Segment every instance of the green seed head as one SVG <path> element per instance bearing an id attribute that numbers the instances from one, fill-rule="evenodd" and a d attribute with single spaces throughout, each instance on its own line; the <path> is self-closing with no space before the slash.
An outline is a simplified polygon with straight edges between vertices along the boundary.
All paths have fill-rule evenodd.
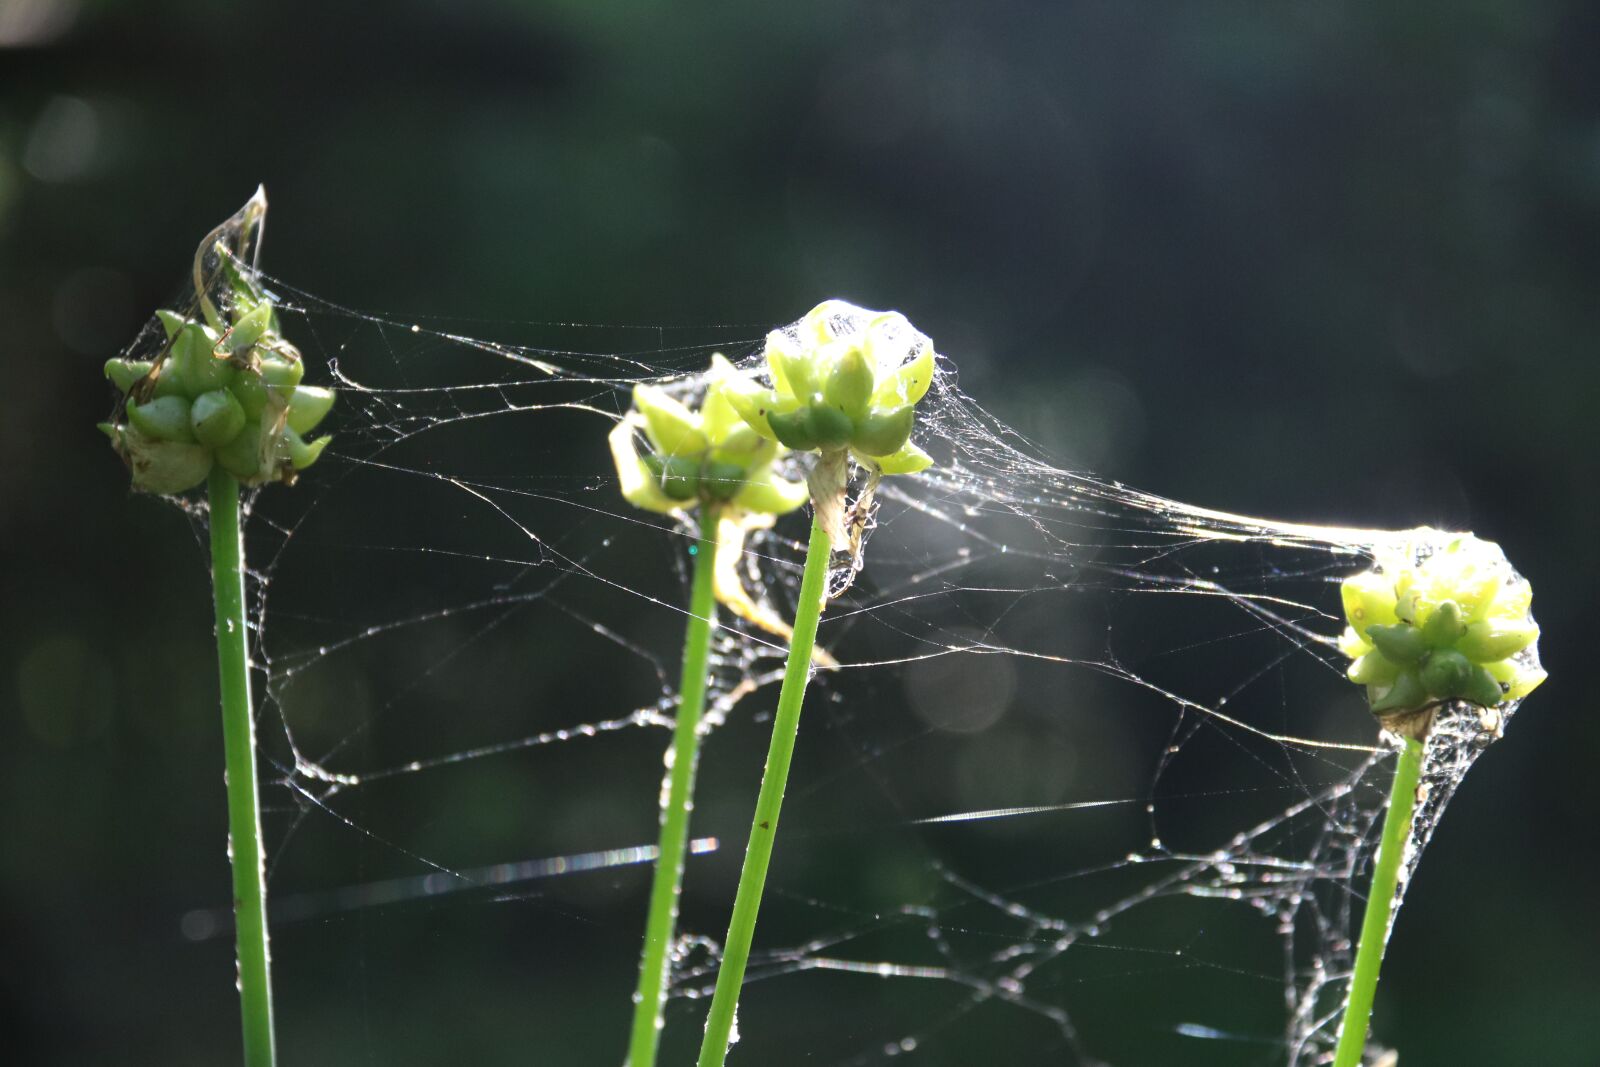
<path id="1" fill-rule="evenodd" d="M 295 348 L 277 332 L 274 303 L 239 263 L 259 226 L 262 204 L 256 200 L 212 236 L 197 253 L 195 272 L 199 315 L 193 318 L 168 309 L 156 312 L 165 341 L 146 360 L 112 359 L 104 372 L 124 397 L 125 423 L 107 423 L 113 446 L 129 465 L 135 488 L 157 493 L 181 493 L 203 482 L 214 461 L 248 484 L 293 480 L 298 472 L 314 464 L 330 441 L 326 436 L 309 442 L 303 438 L 327 415 L 335 400 L 334 390 L 302 384 L 305 368 Z M 231 328 L 218 307 L 229 309 Z"/>
<path id="2" fill-rule="evenodd" d="M 1539 630 L 1529 615 L 1531 589 L 1509 565 L 1497 546 L 1468 535 L 1448 537 L 1431 530 L 1420 530 L 1378 551 L 1374 569 L 1346 578 L 1341 591 L 1348 625 L 1339 647 L 1352 659 L 1348 677 L 1366 687 L 1372 711 L 1383 716 L 1412 716 L 1440 703 L 1459 701 L 1489 707 L 1523 698 L 1544 680 L 1535 645 Z"/>
<path id="3" fill-rule="evenodd" d="M 636 507 L 660 513 L 676 513 L 707 504 L 747 516 L 784 514 L 805 501 L 804 483 L 780 477 L 771 468 L 784 452 L 763 420 L 759 431 L 740 415 L 751 394 L 728 361 L 720 355 L 714 355 L 699 410 L 694 409 L 663 388 L 642 384 L 633 389 L 633 407 L 612 429 L 609 439 L 623 497 Z M 805 412 L 789 412 L 801 433 Z M 778 422 L 789 427 L 781 414 Z"/>
<path id="4" fill-rule="evenodd" d="M 932 458 L 911 442 L 917 404 L 927 393 L 937 370 L 932 344 L 896 312 L 869 312 L 842 301 L 827 301 L 815 308 L 795 326 L 768 334 L 766 360 L 772 385 L 766 389 L 742 374 L 726 390 L 730 405 L 754 431 L 796 451 L 842 454 L 847 451 L 859 464 L 881 474 L 911 474 L 931 466 Z"/>

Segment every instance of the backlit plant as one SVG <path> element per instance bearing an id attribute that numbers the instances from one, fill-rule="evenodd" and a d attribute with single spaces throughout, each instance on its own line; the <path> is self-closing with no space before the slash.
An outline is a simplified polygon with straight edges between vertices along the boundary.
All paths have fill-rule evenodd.
<path id="1" fill-rule="evenodd" d="M 273 299 L 258 283 L 253 271 L 266 211 L 265 193 L 259 190 L 243 209 L 200 242 L 192 269 L 198 315 L 159 311 L 165 341 L 151 360 L 111 359 L 104 370 L 122 395 L 114 419 L 100 426 L 130 469 L 134 488 L 156 494 L 180 494 L 206 483 L 223 730 L 244 1058 L 247 1067 L 267 1067 L 276 1061 L 254 720 L 251 700 L 239 486 L 292 481 L 316 461 L 330 438 L 303 439 L 332 408 L 334 390 L 302 384 L 304 367 L 298 350 L 282 336 Z"/>
<path id="2" fill-rule="evenodd" d="M 767 618 L 738 582 L 734 566 L 746 531 L 802 506 L 807 496 L 806 484 L 779 476 L 772 465 L 787 450 L 745 424 L 726 396 L 736 372 L 719 354 L 706 377 L 707 387 L 698 412 L 659 387 L 640 384 L 633 389 L 633 409 L 618 422 L 609 439 L 623 497 L 638 508 L 698 522 L 698 536 L 691 546 L 693 578 L 675 726 L 660 821 L 659 838 L 628 1055 L 630 1067 L 648 1067 L 655 1062 L 682 879 L 707 682 L 709 650 L 718 600 L 728 603 L 741 615 L 761 622 Z M 640 451 L 640 437 L 649 448 Z"/>
<path id="3" fill-rule="evenodd" d="M 1530 615 L 1532 588 L 1509 565 L 1497 546 L 1468 534 L 1455 538 L 1435 552 L 1406 541 L 1379 554 L 1373 569 L 1344 579 L 1342 595 L 1347 625 L 1340 647 L 1352 660 L 1347 676 L 1366 688 L 1370 706 L 1384 728 L 1402 741 L 1382 831 L 1334 1061 L 1335 1067 L 1357 1067 L 1361 1063 L 1383 955 L 1389 933 L 1429 735 L 1439 709 L 1455 702 L 1475 705 L 1491 717 L 1500 705 L 1522 699 L 1546 678 L 1532 651 L 1539 632 Z M 1419 531 L 1418 543 L 1429 542 L 1436 531 Z"/>
<path id="4" fill-rule="evenodd" d="M 808 477 L 813 517 L 791 641 L 764 772 L 700 1054 L 699 1067 L 719 1067 L 725 1060 L 773 847 L 825 596 L 832 550 L 847 550 L 858 563 L 865 500 L 847 523 L 844 501 L 852 461 L 867 472 L 869 489 L 884 474 L 912 474 L 930 467 L 933 459 L 911 441 L 917 404 L 927 392 L 936 369 L 934 347 L 897 312 L 869 312 L 840 301 L 827 301 L 809 312 L 793 332 L 775 331 L 768 336 L 765 356 L 772 385 L 765 387 L 737 371 L 725 379 L 725 396 L 747 425 L 765 439 L 814 456 Z"/>

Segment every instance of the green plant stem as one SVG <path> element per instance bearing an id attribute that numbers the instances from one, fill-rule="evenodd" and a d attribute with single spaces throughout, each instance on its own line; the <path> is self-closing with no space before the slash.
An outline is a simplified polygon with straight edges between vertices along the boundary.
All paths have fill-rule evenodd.
<path id="1" fill-rule="evenodd" d="M 714 574 L 718 517 L 709 507 L 702 514 L 702 536 L 694 543 L 691 596 L 666 797 L 661 811 L 657 859 L 654 870 L 627 1064 L 631 1067 L 652 1067 L 656 1060 L 669 965 L 669 951 L 674 940 L 699 748 L 699 725 L 704 710 L 711 639 L 715 626 Z"/>
<path id="2" fill-rule="evenodd" d="M 1356 958 L 1333 1067 L 1357 1067 L 1362 1061 L 1381 965 L 1387 943 L 1402 860 L 1409 837 L 1424 754 L 1423 741 L 1408 737 L 1398 758 L 1368 896 Z"/>
<path id="3" fill-rule="evenodd" d="M 275 1055 L 256 763 L 255 732 L 250 688 L 245 608 L 244 571 L 238 482 L 217 463 L 210 472 L 208 485 L 216 631 L 224 741 L 239 987 L 241 1002 L 245 1067 L 272 1067 Z"/>
<path id="4" fill-rule="evenodd" d="M 699 1067 L 721 1067 L 725 1060 L 771 856 L 798 729 L 803 700 L 812 665 L 814 643 L 823 604 L 830 553 L 830 540 L 814 514 L 790 645 L 767 758 L 726 941 L 698 1062 Z"/>

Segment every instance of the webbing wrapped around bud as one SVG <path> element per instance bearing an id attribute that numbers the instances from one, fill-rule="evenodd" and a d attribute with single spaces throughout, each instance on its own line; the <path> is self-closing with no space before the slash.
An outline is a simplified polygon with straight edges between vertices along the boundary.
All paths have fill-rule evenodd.
<path id="1" fill-rule="evenodd" d="M 797 509 L 806 499 L 805 483 L 778 476 L 772 466 L 785 450 L 774 441 L 765 439 L 741 421 L 727 395 L 728 382 L 737 374 L 722 355 L 714 356 L 700 410 L 693 410 L 661 388 L 644 384 L 634 386 L 632 410 L 612 429 L 609 440 L 622 494 L 633 506 L 660 513 L 673 513 L 703 504 L 750 513 L 777 515 Z M 650 449 L 640 453 L 640 436 Z"/>
<path id="2" fill-rule="evenodd" d="M 104 372 L 124 398 L 119 409 L 126 419 L 101 425 L 129 466 L 135 488 L 161 494 L 181 493 L 202 484 L 215 463 L 249 486 L 274 481 L 292 482 L 298 472 L 315 463 L 330 438 L 303 439 L 330 412 L 335 396 L 334 390 L 300 384 L 305 370 L 298 351 L 280 332 L 273 299 L 260 285 L 250 267 L 265 211 L 265 196 L 259 192 L 238 214 L 208 235 L 196 253 L 194 273 L 199 318 L 166 309 L 156 312 L 164 342 L 149 358 L 108 360 Z"/>
<path id="3" fill-rule="evenodd" d="M 764 388 L 743 374 L 729 384 L 726 396 L 745 422 L 759 434 L 797 451 L 848 452 L 860 465 L 881 474 L 911 474 L 933 465 L 931 457 L 911 441 L 916 405 L 927 392 L 937 368 L 934 347 L 897 312 L 869 312 L 842 301 L 827 301 L 813 309 L 794 329 L 769 333 L 765 354 L 772 387 Z"/>
<path id="4" fill-rule="evenodd" d="M 1430 530 L 1421 530 L 1378 553 L 1373 569 L 1346 578 L 1341 589 L 1347 625 L 1339 646 L 1352 660 L 1347 676 L 1366 687 L 1372 711 L 1385 719 L 1401 719 L 1441 703 L 1461 701 L 1489 708 L 1524 697 L 1547 677 L 1537 660 L 1536 643 L 1539 631 L 1530 614 L 1530 584 L 1512 569 L 1497 545 L 1469 534 L 1452 537 Z"/>

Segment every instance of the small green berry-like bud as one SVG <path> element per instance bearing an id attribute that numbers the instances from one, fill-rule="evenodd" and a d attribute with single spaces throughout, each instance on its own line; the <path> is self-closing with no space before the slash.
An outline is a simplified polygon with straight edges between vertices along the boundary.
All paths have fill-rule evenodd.
<path id="1" fill-rule="evenodd" d="M 829 376 L 824 395 L 827 404 L 839 410 L 853 420 L 858 420 L 866 414 L 874 387 L 874 372 L 860 347 L 850 347 L 841 356 Z"/>
<path id="2" fill-rule="evenodd" d="M 1373 650 L 1360 656 L 1348 669 L 1348 675 L 1351 680 L 1359 684 L 1369 686 L 1387 686 L 1393 684 L 1401 670 L 1401 665 L 1378 650 Z"/>
<path id="3" fill-rule="evenodd" d="M 284 436 L 287 441 L 290 461 L 294 471 L 302 471 L 315 463 L 332 439 L 330 436 L 322 436 L 308 443 L 292 427 L 284 430 Z"/>
<path id="4" fill-rule="evenodd" d="M 260 373 L 270 390 L 276 391 L 281 395 L 285 395 L 300 384 L 304 374 L 304 364 L 297 358 L 289 358 L 280 354 L 274 354 L 262 359 Z"/>
<path id="5" fill-rule="evenodd" d="M 1466 632 L 1459 606 L 1452 600 L 1444 600 L 1435 606 L 1428 618 L 1421 634 L 1427 644 L 1436 648 L 1447 648 L 1453 646 Z"/>
<path id="6" fill-rule="evenodd" d="M 1381 696 L 1371 702 L 1372 711 L 1378 714 L 1409 711 L 1420 708 L 1428 702 L 1428 695 L 1425 687 L 1415 671 L 1409 670 L 1399 673 L 1395 680 Z"/>
<path id="7" fill-rule="evenodd" d="M 299 434 L 305 434 L 315 428 L 330 411 L 336 397 L 335 390 L 320 387 L 301 385 L 296 387 L 288 402 L 287 423 L 289 428 Z"/>
<path id="8" fill-rule="evenodd" d="M 847 446 L 854 431 L 854 423 L 846 413 L 824 404 L 814 404 L 805 410 L 805 421 L 806 429 L 816 448 L 825 451 L 839 450 Z"/>
<path id="9" fill-rule="evenodd" d="M 673 500 L 683 502 L 695 499 L 699 490 L 700 461 L 694 457 L 674 456 L 661 456 L 653 454 L 643 457 L 644 464 L 651 472 L 662 491 Z"/>
<path id="10" fill-rule="evenodd" d="M 215 448 L 225 445 L 240 433 L 246 422 L 245 412 L 232 393 L 223 388 L 199 395 L 194 401 L 190 410 L 190 420 L 194 436 L 199 443 Z"/>
<path id="11" fill-rule="evenodd" d="M 1429 645 L 1420 629 L 1408 624 L 1400 623 L 1392 626 L 1374 625 L 1365 630 L 1367 639 L 1384 657 L 1397 664 L 1410 666 L 1418 663 L 1429 650 Z"/>
<path id="12" fill-rule="evenodd" d="M 722 462 L 707 460 L 698 473 L 697 489 L 709 499 L 720 502 L 730 500 L 744 487 L 747 469 L 738 463 Z"/>
<path id="13" fill-rule="evenodd" d="M 886 457 L 898 451 L 907 443 L 913 428 L 915 410 L 909 404 L 888 412 L 870 415 L 860 421 L 857 430 L 850 443 L 859 452 L 871 457 Z"/>
<path id="14" fill-rule="evenodd" d="M 1459 652 L 1447 648 L 1434 651 L 1428 657 L 1420 672 L 1420 678 L 1429 695 L 1439 699 L 1455 699 L 1464 696 L 1473 672 L 1473 665 Z"/>
<path id="15" fill-rule="evenodd" d="M 1530 621 L 1497 619 L 1475 622 L 1467 626 L 1465 635 L 1456 642 L 1456 648 L 1474 662 L 1483 663 L 1506 659 L 1532 644 L 1538 637 L 1539 627 Z"/>
<path id="16" fill-rule="evenodd" d="M 259 420 L 269 400 L 269 389 L 261 374 L 244 373 L 237 376 L 230 389 L 239 401 L 249 420 Z"/>
<path id="17" fill-rule="evenodd" d="M 1460 694 L 1461 698 L 1484 707 L 1492 707 L 1509 699 L 1519 699 L 1521 694 L 1515 697 L 1503 689 L 1489 669 L 1481 665 L 1474 664 L 1469 677 Z"/>
<path id="18" fill-rule="evenodd" d="M 195 441 L 190 422 L 190 402 L 179 396 L 166 396 L 156 398 L 144 404 L 130 403 L 127 408 L 130 423 L 148 438 L 178 443 L 191 443 Z"/>
<path id="19" fill-rule="evenodd" d="M 777 440 L 786 447 L 798 451 L 809 451 L 818 447 L 818 442 L 807 418 L 809 408 L 785 412 L 771 411 L 767 413 L 766 420 Z"/>
<path id="20" fill-rule="evenodd" d="M 224 342 L 229 353 L 238 353 L 255 345 L 267 331 L 272 319 L 273 307 L 270 302 L 263 302 L 241 316 L 227 336 Z"/>
<path id="21" fill-rule="evenodd" d="M 137 361 L 118 359 L 110 359 L 105 365 L 105 374 L 123 395 L 129 393 L 135 384 L 149 375 L 153 365 L 150 361 Z"/>

